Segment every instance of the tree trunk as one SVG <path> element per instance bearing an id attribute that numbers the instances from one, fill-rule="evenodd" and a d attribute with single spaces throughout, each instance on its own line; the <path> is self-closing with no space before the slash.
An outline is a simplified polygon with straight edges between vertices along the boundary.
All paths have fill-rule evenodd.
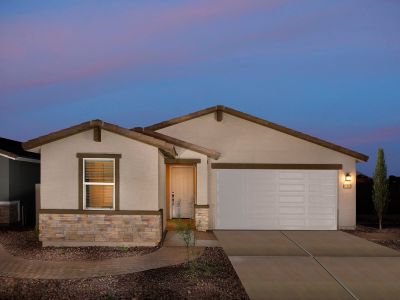
<path id="1" fill-rule="evenodd" d="M 382 230 L 382 217 L 379 217 L 379 230 Z"/>

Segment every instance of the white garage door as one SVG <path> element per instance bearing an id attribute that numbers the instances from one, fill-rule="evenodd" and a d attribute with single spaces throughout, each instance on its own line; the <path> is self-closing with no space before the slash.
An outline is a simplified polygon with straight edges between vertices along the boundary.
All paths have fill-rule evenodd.
<path id="1" fill-rule="evenodd" d="M 338 176 L 336 170 L 241 170 L 224 169 L 217 171 L 217 198 L 215 210 L 215 229 L 264 229 L 277 230 L 281 229 L 306 230 L 337 230 L 337 210 Z"/>

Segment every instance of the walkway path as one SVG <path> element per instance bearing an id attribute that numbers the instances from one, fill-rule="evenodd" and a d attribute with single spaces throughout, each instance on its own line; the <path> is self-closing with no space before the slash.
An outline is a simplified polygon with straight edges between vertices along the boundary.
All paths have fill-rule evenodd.
<path id="1" fill-rule="evenodd" d="M 5 276 L 19 278 L 42 279 L 76 279 L 83 278 L 125 274 L 160 268 L 180 264 L 186 261 L 186 249 L 183 247 L 163 247 L 156 251 L 146 255 L 108 259 L 95 261 L 48 261 L 30 260 L 17 257 L 10 255 L 0 244 L 0 276 Z M 197 257 L 203 252 L 203 248 L 197 248 L 196 253 L 193 258 Z"/>

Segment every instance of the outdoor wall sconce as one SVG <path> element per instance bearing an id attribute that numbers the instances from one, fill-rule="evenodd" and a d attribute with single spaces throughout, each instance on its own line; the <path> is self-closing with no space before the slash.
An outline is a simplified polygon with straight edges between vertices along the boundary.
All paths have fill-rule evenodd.
<path id="1" fill-rule="evenodd" d="M 352 184 L 351 183 L 352 177 L 350 173 L 346 173 L 345 177 L 345 181 L 343 185 L 343 188 L 346 189 L 350 189 L 352 188 Z"/>

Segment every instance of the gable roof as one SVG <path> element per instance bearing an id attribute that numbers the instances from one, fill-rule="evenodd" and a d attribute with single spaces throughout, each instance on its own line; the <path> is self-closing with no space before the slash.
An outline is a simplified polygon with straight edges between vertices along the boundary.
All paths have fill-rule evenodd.
<path id="1" fill-rule="evenodd" d="M 92 120 L 68 128 L 53 132 L 25 142 L 22 145 L 25 150 L 29 150 L 40 146 L 49 143 L 74 135 L 81 132 L 96 128 L 98 128 L 135 140 L 154 146 L 158 148 L 169 155 L 175 157 L 176 153 L 175 149 L 173 145 L 163 140 L 159 139 L 137 132 L 109 123 L 105 122 L 101 120 Z"/>
<path id="2" fill-rule="evenodd" d="M 243 119 L 281 132 L 301 139 L 318 145 L 350 156 L 358 160 L 366 162 L 369 158 L 368 156 L 358 152 L 332 143 L 321 139 L 283 126 L 239 111 L 222 105 L 217 105 L 182 116 L 178 117 L 152 125 L 144 128 L 146 130 L 155 131 L 164 128 L 190 120 L 199 117 L 218 111 L 232 115 Z"/>
<path id="3" fill-rule="evenodd" d="M 216 160 L 220 157 L 221 153 L 218 152 L 214 150 L 210 149 L 197 145 L 169 136 L 140 127 L 136 127 L 131 130 L 142 133 L 146 135 L 151 136 L 155 138 L 160 139 L 180 147 L 195 151 L 196 152 L 201 153 Z"/>

